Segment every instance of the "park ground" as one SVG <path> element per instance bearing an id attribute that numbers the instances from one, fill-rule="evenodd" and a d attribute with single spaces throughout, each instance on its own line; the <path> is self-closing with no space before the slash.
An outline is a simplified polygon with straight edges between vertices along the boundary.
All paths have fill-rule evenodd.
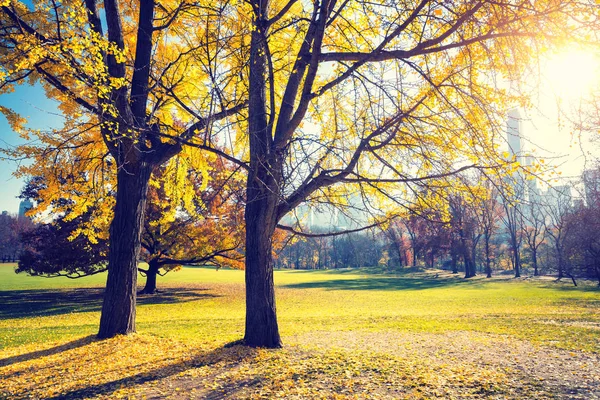
<path id="1" fill-rule="evenodd" d="M 0 264 L 0 398 L 177 398 L 320 398 L 335 399 L 358 398 L 456 398 L 533 399 L 554 398 L 587 399 L 600 398 L 600 292 L 591 281 L 577 287 L 550 279 L 475 278 L 466 281 L 441 271 L 380 274 L 367 270 L 307 271 L 275 271 L 278 313 L 284 348 L 280 350 L 253 349 L 234 344 L 244 335 L 244 271 L 185 268 L 159 279 L 160 294 L 139 297 L 137 334 L 100 341 L 95 339 L 101 305 L 104 274 L 76 280 L 36 278 L 13 274 L 13 266 Z"/>

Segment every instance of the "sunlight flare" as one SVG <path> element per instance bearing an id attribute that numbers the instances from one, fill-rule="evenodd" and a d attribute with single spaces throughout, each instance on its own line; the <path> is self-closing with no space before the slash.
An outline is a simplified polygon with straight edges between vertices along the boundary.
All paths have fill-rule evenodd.
<path id="1" fill-rule="evenodd" d="M 599 83 L 600 59 L 597 54 L 591 52 L 578 49 L 571 49 L 551 55 L 544 69 L 544 75 L 549 82 L 554 93 L 565 101 L 574 101 L 583 97 L 597 88 Z"/>

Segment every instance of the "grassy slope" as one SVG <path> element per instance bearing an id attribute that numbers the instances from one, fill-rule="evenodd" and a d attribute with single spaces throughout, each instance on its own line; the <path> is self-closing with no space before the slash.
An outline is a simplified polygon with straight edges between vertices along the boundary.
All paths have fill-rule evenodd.
<path id="1" fill-rule="evenodd" d="M 142 342 L 145 349 L 157 346 L 154 350 L 159 356 L 143 355 L 151 358 L 142 360 L 139 349 L 122 363 L 139 366 L 143 363 L 158 366 L 172 359 L 159 355 L 170 349 L 170 354 L 190 354 L 189 347 L 206 350 L 193 357 L 217 357 L 216 365 L 238 356 L 241 377 L 246 357 L 252 357 L 251 363 L 265 363 L 262 369 L 282 372 L 281 363 L 302 370 L 307 368 L 299 349 L 311 349 L 330 362 L 332 376 L 339 376 L 337 360 L 346 360 L 346 366 L 358 363 L 351 355 L 364 350 L 363 359 L 394 368 L 407 361 L 406 354 L 400 355 L 392 341 L 419 342 L 419 338 L 454 338 L 449 342 L 456 344 L 469 332 L 469 340 L 484 343 L 498 340 L 499 334 L 528 343 L 590 354 L 600 354 L 600 293 L 593 285 L 573 289 L 569 284 L 545 280 L 487 280 L 479 278 L 468 281 L 442 274 L 375 275 L 352 271 L 277 271 L 275 275 L 279 321 L 284 343 L 291 344 L 293 349 L 278 353 L 246 353 L 250 350 L 214 350 L 243 336 L 244 311 L 243 271 L 186 268 L 159 279 L 159 285 L 164 291 L 157 296 L 141 297 L 138 309 L 138 335 L 134 345 L 125 338 L 115 340 L 114 347 L 124 346 L 132 351 Z M 68 351 L 82 351 L 90 346 L 109 346 L 104 342 L 95 342 L 91 337 L 97 328 L 104 275 L 75 280 L 35 278 L 15 275 L 10 266 L 0 265 L 0 368 L 5 360 L 24 360 L 16 363 L 9 362 L 9 368 L 26 368 L 29 363 L 60 356 L 39 351 L 69 342 Z M 91 393 L 105 395 L 104 391 L 85 392 L 85 385 L 72 383 L 61 391 L 76 397 Z M 367 377 L 374 372 L 363 366 L 360 373 L 346 378 L 353 380 Z M 128 372 L 112 370 L 113 382 L 133 373 L 135 369 Z M 489 390 L 510 397 L 510 393 L 492 383 Z M 287 382 L 281 378 L 267 377 L 270 386 Z M 435 395 L 441 384 L 428 382 L 431 390 L 428 395 Z M 179 371 L 179 375 L 199 371 L 188 366 Z M 411 363 L 410 376 L 418 372 L 418 364 Z M 485 383 L 485 378 L 471 371 L 472 378 Z M 301 387 L 292 373 L 292 388 Z M 336 384 L 332 381 L 326 389 L 328 394 Z M 506 380 L 506 376 L 497 375 L 497 381 Z M 133 389 L 141 390 L 143 386 L 129 385 Z M 377 377 L 388 376 L 379 370 Z M 20 392 L 9 391 L 11 395 L 18 396 Z M 403 376 L 397 370 L 393 376 Z M 61 393 L 55 385 L 52 390 Z M 488 371 L 501 371 L 499 367 Z"/>

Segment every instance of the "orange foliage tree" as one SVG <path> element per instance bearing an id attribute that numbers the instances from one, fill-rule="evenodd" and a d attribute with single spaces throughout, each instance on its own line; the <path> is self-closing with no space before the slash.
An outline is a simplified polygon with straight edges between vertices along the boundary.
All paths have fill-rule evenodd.
<path id="1" fill-rule="evenodd" d="M 47 132 L 27 132 L 40 136 L 50 149 L 73 147 L 74 139 L 96 141 L 94 130 L 98 132 L 105 151 L 98 162 L 96 172 L 102 172 L 102 164 L 111 163 L 116 169 L 115 195 L 107 200 L 113 202 L 110 225 L 108 275 L 98 337 L 104 338 L 135 331 L 135 313 L 138 257 L 150 178 L 155 169 L 182 151 L 182 143 L 198 137 L 202 146 L 209 147 L 215 134 L 242 108 L 244 88 L 233 78 L 239 74 L 226 64 L 236 65 L 243 50 L 226 49 L 226 45 L 214 46 L 230 37 L 237 18 L 213 3 L 142 0 L 138 3 L 107 0 L 100 6 L 96 0 L 66 2 L 39 0 L 31 6 L 21 1 L 1 0 L 0 5 L 0 92 L 10 91 L 15 84 L 40 81 L 48 97 L 56 99 L 67 120 L 63 129 Z M 7 108 L 1 108 L 15 130 L 22 130 L 23 119 Z M 89 158 L 66 160 L 65 169 Z M 80 176 L 67 174 L 61 178 L 76 181 Z M 25 149 L 19 156 L 33 156 L 29 149 Z M 79 201 L 76 206 L 86 208 L 88 203 Z M 217 63 L 226 57 L 227 62 Z"/>

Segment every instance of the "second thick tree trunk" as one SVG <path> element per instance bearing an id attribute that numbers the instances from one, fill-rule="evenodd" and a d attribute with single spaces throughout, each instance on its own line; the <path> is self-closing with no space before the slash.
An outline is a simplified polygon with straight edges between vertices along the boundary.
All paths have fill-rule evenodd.
<path id="1" fill-rule="evenodd" d="M 140 240 L 143 223 L 148 184 L 152 169 L 149 165 L 142 162 L 137 165 L 128 164 L 120 168 L 117 174 L 117 182 L 118 188 L 113 220 L 110 227 L 108 277 L 105 291 L 98 338 L 109 338 L 119 334 L 126 334 L 135 332 L 137 276 L 137 260 L 140 249 Z"/>

